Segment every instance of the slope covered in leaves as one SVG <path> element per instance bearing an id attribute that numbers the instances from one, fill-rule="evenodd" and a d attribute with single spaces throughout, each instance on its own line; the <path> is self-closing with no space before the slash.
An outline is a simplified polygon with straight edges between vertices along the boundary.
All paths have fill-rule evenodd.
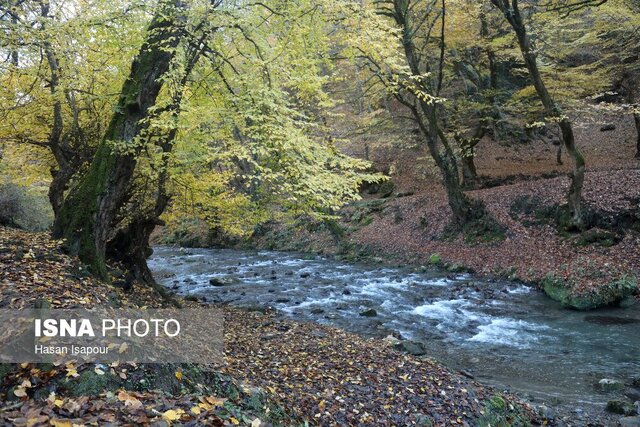
<path id="1" fill-rule="evenodd" d="M 0 425 L 30 426 L 127 425 L 248 425 L 257 426 L 280 422 L 298 424 L 268 396 L 217 372 L 212 366 L 135 364 L 113 363 L 107 366 L 100 364 L 78 364 L 71 362 L 66 364 L 0 364 Z M 28 233 L 13 229 L 0 227 L 0 308 L 22 309 L 35 307 L 68 308 L 88 308 L 106 305 L 131 308 L 160 308 L 170 304 L 147 287 L 136 286 L 133 292 L 126 293 L 121 289 L 100 282 L 88 275 L 76 259 L 63 255 L 59 242 L 51 241 L 45 233 Z M 191 304 L 183 301 L 182 306 Z"/>

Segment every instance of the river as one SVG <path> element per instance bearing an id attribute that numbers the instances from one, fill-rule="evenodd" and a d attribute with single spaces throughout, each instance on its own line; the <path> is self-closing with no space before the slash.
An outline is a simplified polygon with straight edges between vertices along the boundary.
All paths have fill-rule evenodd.
<path id="1" fill-rule="evenodd" d="M 180 249 L 157 247 L 148 264 L 160 283 L 179 294 L 203 297 L 209 302 L 231 304 L 237 306 L 269 306 L 294 319 L 330 324 L 363 335 L 383 338 L 391 334 L 400 334 L 402 338 L 426 342 L 429 354 L 455 370 L 462 370 L 483 382 L 504 390 L 511 390 L 530 400 L 579 412 L 586 407 L 603 407 L 612 396 L 598 391 L 596 385 L 601 378 L 612 378 L 627 381 L 640 375 L 640 308 L 599 310 L 595 312 L 568 311 L 538 291 L 520 283 L 480 279 L 468 274 L 448 274 L 441 272 L 418 273 L 408 268 L 344 263 L 321 257 L 269 251 L 244 251 L 221 249 Z M 377 315 L 369 317 L 359 314 L 373 308 Z M 223 282 L 227 286 L 212 286 L 211 279 Z"/>

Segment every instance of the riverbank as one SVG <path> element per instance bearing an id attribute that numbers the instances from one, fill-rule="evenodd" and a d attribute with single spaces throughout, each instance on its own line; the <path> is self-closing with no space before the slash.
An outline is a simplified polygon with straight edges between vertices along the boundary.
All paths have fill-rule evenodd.
<path id="1" fill-rule="evenodd" d="M 319 253 L 337 256 L 341 259 L 408 264 L 417 267 L 437 266 L 452 271 L 469 271 L 482 276 L 524 281 L 544 289 L 550 297 L 573 309 L 588 309 L 619 304 L 626 306 L 636 303 L 640 270 L 640 170 L 600 171 L 586 173 L 585 200 L 593 227 L 581 233 L 564 232 L 558 228 L 565 191 L 569 181 L 566 177 L 534 178 L 468 192 L 469 196 L 482 200 L 498 225 L 490 231 L 467 230 L 461 233 L 453 233 L 449 230 L 447 201 L 444 194 L 435 187 L 429 192 L 403 192 L 396 188 L 388 193 L 371 195 L 343 209 L 336 220 L 318 221 L 300 217 L 297 222 L 284 224 L 271 223 L 259 228 L 249 243 L 262 248 Z"/>
<path id="2" fill-rule="evenodd" d="M 330 325 L 376 341 L 390 342 L 407 351 L 434 358 L 454 371 L 500 390 L 509 390 L 540 406 L 553 409 L 553 418 L 574 426 L 595 425 L 615 426 L 619 416 L 605 411 L 606 402 L 617 400 L 632 405 L 640 391 L 635 382 L 639 366 L 637 326 L 640 322 L 640 307 L 602 309 L 596 313 L 567 310 L 538 291 L 521 283 L 505 280 L 485 280 L 471 274 L 436 271 L 416 271 L 410 268 L 337 261 L 333 258 L 307 254 L 259 250 L 208 249 L 157 247 L 148 264 L 162 285 L 181 295 L 206 302 L 256 310 L 274 310 L 286 319 L 315 324 Z M 601 390 L 599 382 L 604 379 L 617 383 L 616 390 Z M 251 329 L 260 330 L 262 326 L 249 322 Z M 262 341 L 257 331 L 252 341 Z"/>
<path id="3" fill-rule="evenodd" d="M 521 426 L 537 422 L 531 407 L 512 396 L 481 385 L 427 358 L 400 353 L 380 340 L 370 340 L 330 327 L 284 320 L 271 313 L 251 312 L 227 308 L 225 314 L 226 367 L 216 369 L 182 365 L 167 366 L 122 364 L 101 368 L 93 364 L 56 366 L 44 365 L 2 365 L 0 388 L 0 423 L 16 425 L 126 424 L 180 425 L 189 423 L 215 425 L 301 425 L 305 422 L 324 425 L 495 425 L 499 421 Z M 168 303 L 147 288 L 135 286 L 131 292 L 98 282 L 86 274 L 77 260 L 64 255 L 58 242 L 50 241 L 47 235 L 0 228 L 0 264 L 2 271 L 0 286 L 0 308 L 52 307 L 89 307 L 114 304 L 132 308 L 160 307 Z M 190 301 L 180 301 L 182 305 L 197 304 Z"/>

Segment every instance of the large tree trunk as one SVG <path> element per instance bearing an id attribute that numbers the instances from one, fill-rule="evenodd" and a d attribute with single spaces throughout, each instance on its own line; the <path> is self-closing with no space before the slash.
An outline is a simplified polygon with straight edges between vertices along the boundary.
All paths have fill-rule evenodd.
<path id="1" fill-rule="evenodd" d="M 550 116 L 558 118 L 563 142 L 567 152 L 573 163 L 573 169 L 570 175 L 571 183 L 567 198 L 569 210 L 571 214 L 571 222 L 568 227 L 582 229 L 584 225 L 582 210 L 582 192 L 584 180 L 585 166 L 584 158 L 576 145 L 571 122 L 563 113 L 548 91 L 538 68 L 536 50 L 528 34 L 518 7 L 518 0 L 492 0 L 493 4 L 501 11 L 514 30 L 517 37 L 520 49 L 531 79 L 538 95 L 546 111 Z"/>
<path id="2" fill-rule="evenodd" d="M 163 287 L 157 285 L 148 267 L 146 260 L 153 252 L 149 244 L 150 237 L 156 226 L 165 224 L 160 218 L 170 202 L 167 186 L 170 178 L 169 171 L 170 153 L 172 152 L 177 133 L 177 127 L 173 126 L 167 133 L 159 135 L 155 143 L 162 151 L 160 162 L 158 166 L 159 171 L 153 205 L 145 210 L 138 209 L 130 215 L 132 219 L 125 227 L 119 228 L 116 234 L 107 244 L 107 254 L 110 259 L 114 259 L 125 265 L 135 278 L 144 283 L 154 286 L 163 296 L 166 291 Z M 193 69 L 199 60 L 205 45 L 202 42 L 207 33 L 205 33 L 199 43 L 193 44 L 186 50 L 184 68 L 180 68 L 182 73 L 176 88 L 173 93 L 171 103 L 165 107 L 164 112 L 168 112 L 172 119 L 176 122 L 181 112 L 181 106 L 184 93 L 183 89 L 186 85 Z"/>
<path id="3" fill-rule="evenodd" d="M 174 57 L 181 35 L 178 24 L 178 16 L 185 7 L 179 0 L 165 0 L 148 28 L 147 39 L 132 64 L 129 76 L 123 86 L 118 104 L 107 131 L 95 155 L 88 172 L 72 190 L 63 205 L 54 227 L 54 235 L 66 238 L 71 252 L 78 255 L 91 269 L 94 274 L 106 278 L 105 256 L 107 243 L 111 236 L 116 215 L 127 198 L 127 193 L 142 144 L 136 139 L 146 127 L 144 119 L 148 118 L 149 110 L 155 103 L 162 86 L 161 77 L 167 72 Z"/>

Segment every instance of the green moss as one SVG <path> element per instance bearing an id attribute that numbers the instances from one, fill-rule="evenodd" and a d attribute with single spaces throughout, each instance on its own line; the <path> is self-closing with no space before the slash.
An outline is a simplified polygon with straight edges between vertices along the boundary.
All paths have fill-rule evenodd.
<path id="1" fill-rule="evenodd" d="M 489 215 L 485 215 L 465 225 L 462 230 L 464 237 L 464 241 L 468 244 L 489 243 L 503 241 L 505 238 L 505 229 L 491 217 Z"/>
<path id="2" fill-rule="evenodd" d="M 429 259 L 429 264 L 434 265 L 439 265 L 441 262 L 441 258 L 439 254 L 435 253 L 431 255 Z"/>
<path id="3" fill-rule="evenodd" d="M 100 376 L 91 370 L 83 371 L 77 378 L 70 377 L 65 380 L 63 384 L 71 396 L 96 396 L 105 391 L 113 391 L 118 389 L 120 381 L 114 377 L 110 372 Z"/>
<path id="4" fill-rule="evenodd" d="M 62 207 L 56 226 L 57 231 L 67 240 L 67 248 L 70 254 L 78 256 L 89 268 L 92 273 L 104 280 L 108 280 L 108 276 L 104 258 L 96 251 L 94 229 L 99 200 L 104 191 L 109 172 L 115 164 L 115 157 L 111 151 L 105 139 L 98 149 L 90 168 L 78 185 L 73 189 Z"/>
<path id="5" fill-rule="evenodd" d="M 523 196 L 519 196 L 514 199 L 510 206 L 509 213 L 512 219 L 517 220 L 521 214 L 527 215 L 531 215 L 535 213 L 537 208 L 541 205 L 540 199 L 534 196 L 525 195 Z"/>
<path id="6" fill-rule="evenodd" d="M 394 182 L 389 179 L 385 181 L 384 181 L 380 184 L 378 192 L 382 198 L 386 198 L 391 196 L 395 188 L 395 186 Z"/>
<path id="7" fill-rule="evenodd" d="M 484 415 L 479 419 L 477 424 L 482 427 L 523 427 L 532 425 L 529 418 L 522 409 L 511 404 L 498 393 L 486 401 L 483 409 Z"/>
<path id="8" fill-rule="evenodd" d="M 7 363 L 1 363 L 0 366 L 0 384 L 1 384 L 7 374 L 9 374 L 13 369 L 15 365 Z"/>
<path id="9" fill-rule="evenodd" d="M 621 237 L 614 233 L 608 231 L 602 230 L 593 229 L 581 233 L 575 241 L 575 246 L 586 246 L 593 245 L 597 246 L 610 247 L 615 245 L 621 241 Z"/>
<path id="10" fill-rule="evenodd" d="M 345 231 L 335 219 L 325 219 L 323 223 L 324 227 L 328 230 L 329 230 L 333 237 L 339 240 L 345 237 Z"/>
<path id="11" fill-rule="evenodd" d="M 589 291 L 578 293 L 573 291 L 571 283 L 566 281 L 549 273 L 542 281 L 543 288 L 546 294 L 554 300 L 560 302 L 563 306 L 579 310 L 588 310 L 618 304 L 634 294 L 637 290 L 637 278 L 629 276 L 624 276 L 618 280 L 606 284 Z"/>

